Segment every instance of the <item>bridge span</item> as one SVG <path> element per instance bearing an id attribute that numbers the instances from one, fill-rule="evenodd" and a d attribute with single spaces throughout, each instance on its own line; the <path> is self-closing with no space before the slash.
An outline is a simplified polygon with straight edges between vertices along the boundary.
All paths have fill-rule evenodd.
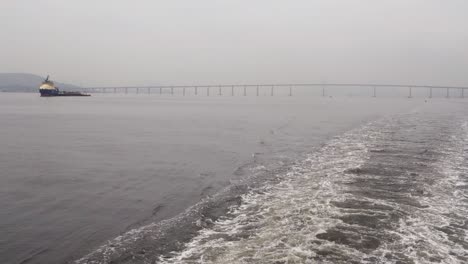
<path id="1" fill-rule="evenodd" d="M 82 92 L 93 93 L 118 93 L 155 94 L 186 95 L 190 92 L 193 95 L 204 95 L 208 96 L 213 95 L 231 95 L 229 96 L 241 95 L 245 96 L 250 95 L 260 96 L 260 91 L 262 91 L 262 95 L 268 95 L 272 96 L 277 95 L 280 90 L 283 95 L 293 96 L 293 91 L 299 88 L 305 89 L 308 88 L 313 88 L 321 90 L 321 96 L 327 96 L 327 91 L 336 88 L 368 88 L 369 95 L 373 97 L 377 97 L 379 91 L 391 89 L 403 89 L 407 90 L 407 96 L 411 98 L 413 95 L 413 89 L 426 90 L 425 96 L 432 98 L 436 89 L 440 95 L 440 90 L 445 90 L 445 97 L 457 97 L 464 98 L 468 86 L 457 86 L 422 85 L 400 84 L 376 84 L 354 83 L 285 83 L 281 84 L 229 84 L 207 85 L 161 85 L 139 86 L 117 86 L 95 87 L 86 87 L 82 88 Z"/>

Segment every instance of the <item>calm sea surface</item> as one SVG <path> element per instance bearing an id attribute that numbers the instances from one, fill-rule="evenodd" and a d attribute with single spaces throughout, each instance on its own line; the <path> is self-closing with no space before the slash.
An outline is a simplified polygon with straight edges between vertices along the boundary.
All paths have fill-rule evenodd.
<path id="1" fill-rule="evenodd" d="M 460 99 L 436 99 L 426 102 L 420 98 L 348 98 L 237 96 L 99 95 L 88 98 L 41 98 L 36 94 L 0 94 L 0 263 L 154 263 L 303 263 L 420 262 L 462 263 L 468 261 L 467 224 L 468 212 L 468 102 Z"/>

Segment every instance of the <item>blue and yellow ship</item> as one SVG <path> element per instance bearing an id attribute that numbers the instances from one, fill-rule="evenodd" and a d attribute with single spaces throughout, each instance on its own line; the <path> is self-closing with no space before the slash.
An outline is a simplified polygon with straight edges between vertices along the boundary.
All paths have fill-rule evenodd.
<path id="1" fill-rule="evenodd" d="M 87 94 L 79 92 L 65 91 L 61 91 L 55 86 L 53 82 L 49 80 L 49 76 L 46 76 L 48 77 L 44 80 L 39 88 L 40 94 L 42 97 L 63 96 L 89 96 L 91 95 Z"/>

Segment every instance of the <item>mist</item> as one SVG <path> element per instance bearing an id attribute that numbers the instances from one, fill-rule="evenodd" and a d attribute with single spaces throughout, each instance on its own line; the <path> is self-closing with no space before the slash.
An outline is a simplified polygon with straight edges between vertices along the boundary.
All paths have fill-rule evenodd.
<path id="1" fill-rule="evenodd" d="M 466 29 L 468 2 L 460 0 L 446 1 L 439 0 L 387 1 L 360 0 L 272 1 L 216 1 L 212 0 L 190 1 L 99 1 L 20 0 L 0 2 L 0 20 L 3 39 L 0 51 L 0 72 L 26 72 L 43 75 L 49 74 L 56 80 L 84 86 L 210 84 L 340 82 L 421 84 L 462 86 L 468 84 L 468 33 Z"/>

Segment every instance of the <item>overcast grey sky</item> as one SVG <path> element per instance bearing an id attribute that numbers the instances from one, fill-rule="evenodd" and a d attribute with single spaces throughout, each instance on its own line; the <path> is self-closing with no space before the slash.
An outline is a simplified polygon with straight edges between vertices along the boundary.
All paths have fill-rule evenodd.
<path id="1" fill-rule="evenodd" d="M 148 0 L 0 0 L 0 72 L 25 72 L 43 75 L 50 74 L 56 80 L 89 86 L 112 85 L 248 83 L 268 82 L 379 82 L 429 84 L 468 85 L 468 0 L 285 0 L 281 1 L 267 0 L 170 0 L 166 1 Z"/>

